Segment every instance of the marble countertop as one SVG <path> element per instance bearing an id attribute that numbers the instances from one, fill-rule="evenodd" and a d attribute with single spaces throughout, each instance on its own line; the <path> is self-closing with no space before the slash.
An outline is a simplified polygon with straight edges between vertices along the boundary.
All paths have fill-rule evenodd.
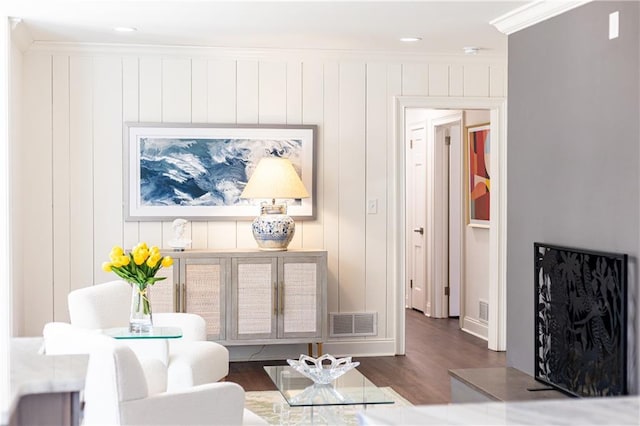
<path id="1" fill-rule="evenodd" d="M 10 359 L 11 369 L 9 402 L 0 414 L 0 425 L 8 424 L 10 418 L 18 403 L 20 397 L 31 394 L 79 391 L 83 389 L 88 361 L 88 355 L 45 355 L 40 352 L 44 338 L 38 337 L 33 338 L 12 338 L 11 343 L 11 352 Z"/>
<path id="2" fill-rule="evenodd" d="M 640 396 L 628 396 L 626 397 L 592 398 L 530 401 L 526 402 L 496 402 L 421 406 L 393 408 L 373 407 L 359 413 L 358 418 L 361 425 L 502 425 L 640 425 Z"/>

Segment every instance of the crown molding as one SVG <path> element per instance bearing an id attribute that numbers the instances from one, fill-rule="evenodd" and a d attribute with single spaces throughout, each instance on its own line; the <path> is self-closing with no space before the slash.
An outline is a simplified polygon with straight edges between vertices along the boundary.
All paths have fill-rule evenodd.
<path id="1" fill-rule="evenodd" d="M 398 61 L 410 63 L 482 64 L 497 65 L 506 63 L 506 54 L 486 53 L 472 56 L 462 54 L 379 51 L 312 49 L 253 48 L 192 46 L 154 45 L 145 45 L 75 42 L 54 42 L 34 41 L 29 47 L 27 54 L 105 55 L 136 55 L 140 56 L 149 55 L 198 58 L 206 58 L 210 57 L 255 60 L 288 60 L 292 59 L 309 60 L 335 60 L 342 61 L 357 60 L 386 62 L 391 61 Z"/>
<path id="2" fill-rule="evenodd" d="M 590 2 L 592 0 L 569 0 L 565 1 L 551 0 L 539 0 L 526 4 L 491 21 L 490 24 L 504 34 L 509 35 L 528 27 Z"/>
<path id="3" fill-rule="evenodd" d="M 11 41 L 23 52 L 27 51 L 33 42 L 33 40 L 23 21 L 19 18 L 14 18 L 10 17 L 9 19 L 11 31 L 10 34 Z"/>

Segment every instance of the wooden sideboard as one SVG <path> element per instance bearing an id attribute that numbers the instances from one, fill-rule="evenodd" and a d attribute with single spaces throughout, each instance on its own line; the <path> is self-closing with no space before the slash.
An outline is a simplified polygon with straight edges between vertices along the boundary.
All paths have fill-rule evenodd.
<path id="1" fill-rule="evenodd" d="M 189 250 L 181 252 L 163 252 L 174 257 L 174 266 L 160 270 L 167 279 L 156 283 L 151 290 L 153 312 L 189 312 L 205 317 L 208 339 L 226 345 L 254 345 L 290 343 L 322 343 L 327 337 L 327 311 L 326 307 L 327 251 L 310 250 L 266 251 L 252 250 Z"/>

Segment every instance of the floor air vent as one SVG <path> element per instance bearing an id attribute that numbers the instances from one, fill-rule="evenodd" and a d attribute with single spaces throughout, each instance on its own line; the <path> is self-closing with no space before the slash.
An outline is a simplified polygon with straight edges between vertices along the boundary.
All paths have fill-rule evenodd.
<path id="1" fill-rule="evenodd" d="M 357 313 L 330 313 L 330 336 L 333 337 L 358 336 L 370 336 L 377 335 L 377 312 L 359 312 Z"/>

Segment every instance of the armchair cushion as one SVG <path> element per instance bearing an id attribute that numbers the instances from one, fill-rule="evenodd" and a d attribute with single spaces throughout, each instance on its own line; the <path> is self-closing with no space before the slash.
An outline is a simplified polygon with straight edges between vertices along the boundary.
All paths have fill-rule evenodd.
<path id="1" fill-rule="evenodd" d="M 207 341 L 206 330 L 206 322 L 201 316 L 190 313 L 155 313 L 153 316 L 153 322 L 155 326 L 178 327 L 182 329 L 183 335 L 181 339 L 174 342 L 193 341 Z"/>
<path id="2" fill-rule="evenodd" d="M 169 357 L 168 372 L 168 391 L 177 390 L 207 383 L 215 382 L 228 375 L 229 367 L 229 351 L 223 346 L 213 342 L 199 341 L 186 341 L 179 344 L 172 345 Z"/>
<path id="3" fill-rule="evenodd" d="M 131 289 L 128 283 L 121 280 L 116 280 L 97 285 L 87 287 L 70 292 L 68 296 L 68 301 L 71 324 L 80 327 L 92 329 L 102 329 L 126 326 L 128 325 L 130 310 Z"/>

